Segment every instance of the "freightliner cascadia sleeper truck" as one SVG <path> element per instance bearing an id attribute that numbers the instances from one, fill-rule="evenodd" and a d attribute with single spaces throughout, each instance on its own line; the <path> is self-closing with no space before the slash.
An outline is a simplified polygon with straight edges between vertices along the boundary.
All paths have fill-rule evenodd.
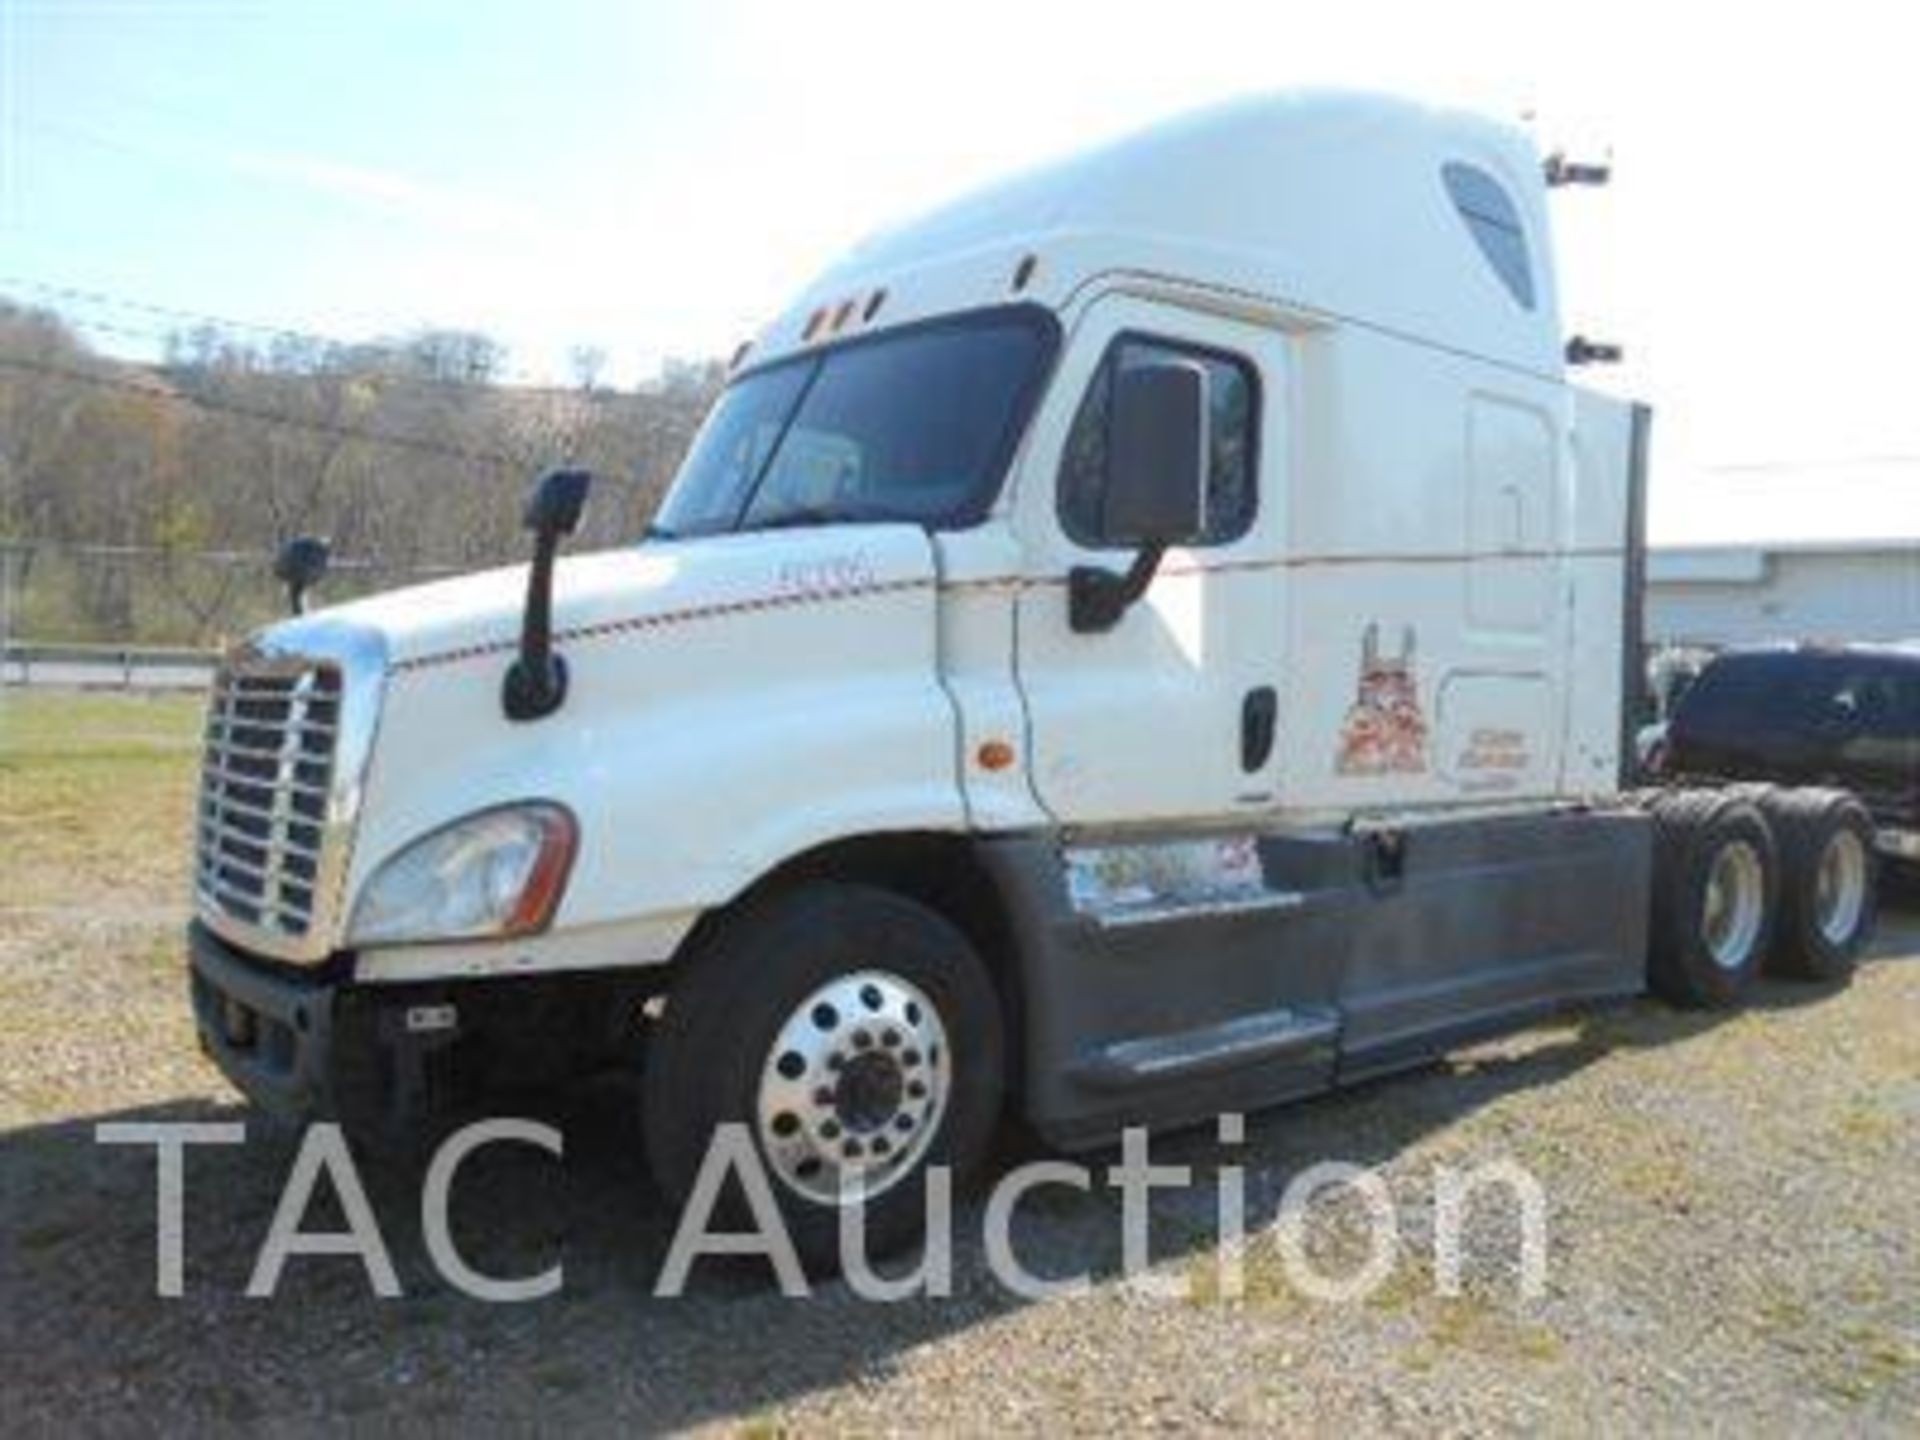
<path id="1" fill-rule="evenodd" d="M 1570 386 L 1549 235 L 1547 166 L 1517 129 L 1387 98 L 1314 94 L 1246 102 L 1174 123 L 980 193 L 856 247 L 745 348 L 650 526 L 621 549 L 555 559 L 587 496 L 585 475 L 554 471 L 528 500 L 532 563 L 377 596 L 272 625 L 229 654 L 213 690 L 201 792 L 190 974 L 202 1045 L 243 1091 L 270 1109 L 335 1119 L 370 1137 L 414 1131 L 488 1091 L 627 1062 L 641 1074 L 638 1139 L 665 1194 L 684 1198 L 718 1125 L 746 1125 L 803 1252 L 825 1255 L 842 1206 L 859 1205 L 875 1249 L 916 1232 L 928 1165 L 971 1165 L 1008 1112 L 1063 1149 L 1328 1090 L 1570 1004 L 1654 990 L 1685 1004 L 1733 1004 L 1763 967 L 1822 978 L 1844 974 L 1873 926 L 1871 827 L 1854 800 L 1830 790 L 1632 788 L 1623 721 L 1636 674 L 1645 410 Z"/>

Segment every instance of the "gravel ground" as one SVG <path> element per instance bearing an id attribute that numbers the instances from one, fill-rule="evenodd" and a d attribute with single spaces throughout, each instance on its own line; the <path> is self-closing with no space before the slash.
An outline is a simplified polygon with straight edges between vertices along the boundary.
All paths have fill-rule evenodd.
<path id="1" fill-rule="evenodd" d="M 1736 1016 L 1682 1016 L 1645 1002 L 1530 1031 L 1426 1070 L 1249 1120 L 1243 1146 L 1196 1134 L 1156 1140 L 1155 1160 L 1194 1166 L 1197 1186 L 1155 1202 L 1154 1274 L 1186 1291 L 1172 1300 L 1145 1295 L 1119 1278 L 1119 1201 L 1112 1191 L 1039 1190 L 1019 1210 L 1016 1247 L 1037 1273 L 1093 1276 L 1082 1296 L 1029 1303 L 997 1285 L 983 1260 L 978 1202 L 960 1206 L 954 1298 L 870 1306 L 836 1282 L 803 1301 L 780 1298 L 751 1266 L 702 1267 L 687 1298 L 652 1298 L 671 1228 L 637 1166 L 626 1090 L 611 1084 L 572 1096 L 555 1115 L 568 1135 L 565 1165 L 513 1146 L 479 1153 L 461 1174 L 455 1235 L 479 1269 L 521 1275 L 564 1262 L 562 1294 L 516 1307 L 469 1301 L 436 1275 L 421 1245 L 417 1184 L 400 1171 L 366 1171 L 376 1216 L 399 1269 L 404 1298 L 377 1300 L 352 1259 L 293 1259 L 273 1300 L 242 1294 L 292 1160 L 294 1140 L 253 1118 L 195 1052 L 186 1018 L 177 940 L 194 710 L 189 702 L 100 697 L 58 702 L 0 701 L 0 1421 L 11 1431 L 427 1426 L 967 1431 L 1159 1427 L 1484 1431 L 1920 1429 L 1920 902 L 1890 909 L 1874 959 L 1844 992 L 1772 984 Z M 1354 1304 L 1315 1300 L 1294 1285 L 1267 1232 L 1288 1179 L 1324 1158 L 1376 1167 L 1395 1198 L 1400 1240 L 1386 1283 Z M 1535 1173 L 1551 1202 L 1546 1293 L 1516 1293 L 1517 1230 L 1500 1206 L 1475 1208 L 1463 1295 L 1436 1294 L 1430 1249 L 1436 1171 L 1507 1159 Z M 243 1120 L 249 1142 L 188 1157 L 186 1295 L 154 1295 L 154 1165 L 147 1152 L 94 1144 L 100 1120 Z M 1213 1192 L 1219 1165 L 1245 1168 L 1250 1230 L 1243 1297 L 1222 1297 Z M 1316 1210 L 1308 1251 L 1331 1274 L 1362 1253 L 1351 1205 Z M 1010 1142 L 997 1170 L 1035 1157 Z M 333 1223 L 318 1203 L 307 1228 Z"/>

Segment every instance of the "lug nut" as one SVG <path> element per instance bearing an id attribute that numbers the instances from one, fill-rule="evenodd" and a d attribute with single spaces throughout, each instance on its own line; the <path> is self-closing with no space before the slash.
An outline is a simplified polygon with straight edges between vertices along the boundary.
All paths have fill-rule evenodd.
<path id="1" fill-rule="evenodd" d="M 873 1043 L 873 1038 L 866 1030 L 856 1031 L 853 1037 L 853 1043 L 856 1049 L 863 1050 L 869 1049 Z"/>
<path id="2" fill-rule="evenodd" d="M 836 1139 L 841 1134 L 840 1125 L 836 1120 L 828 1119 L 820 1125 L 820 1132 L 822 1137 L 828 1140 Z"/>
<path id="3" fill-rule="evenodd" d="M 891 1029 L 887 1029 L 882 1036 L 882 1043 L 889 1048 L 898 1047 L 901 1042 L 901 1037 L 898 1031 Z"/>
<path id="4" fill-rule="evenodd" d="M 814 1092 L 813 1099 L 816 1104 L 823 1107 L 831 1107 L 835 1100 L 835 1091 L 831 1088 L 822 1086 Z"/>

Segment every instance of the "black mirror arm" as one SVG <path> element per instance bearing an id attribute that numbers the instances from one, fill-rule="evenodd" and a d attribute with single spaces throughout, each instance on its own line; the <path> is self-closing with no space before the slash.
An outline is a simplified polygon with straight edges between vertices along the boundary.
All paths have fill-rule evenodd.
<path id="1" fill-rule="evenodd" d="M 1100 567 L 1075 565 L 1069 572 L 1069 617 L 1071 629 L 1076 633 L 1103 633 L 1114 628 L 1125 613 L 1143 595 L 1155 576 L 1166 549 L 1166 542 L 1157 540 L 1144 543 L 1123 575 Z"/>
<path id="2" fill-rule="evenodd" d="M 552 572 L 561 537 L 557 530 L 545 529 L 537 533 L 529 576 L 519 655 L 507 673 L 503 693 L 504 710 L 509 718 L 521 722 L 542 718 L 560 707 L 566 695 L 568 675 L 564 658 L 553 653 L 551 627 Z"/>

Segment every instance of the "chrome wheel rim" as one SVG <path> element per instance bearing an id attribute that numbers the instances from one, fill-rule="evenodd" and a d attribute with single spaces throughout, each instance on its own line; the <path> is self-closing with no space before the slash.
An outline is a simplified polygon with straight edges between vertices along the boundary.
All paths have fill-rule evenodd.
<path id="1" fill-rule="evenodd" d="M 1850 830 L 1840 830 L 1833 835 L 1822 852 L 1815 876 L 1814 914 L 1816 926 L 1824 939 L 1833 945 L 1843 946 L 1853 939 L 1858 929 L 1865 907 L 1868 882 L 1867 850 L 1858 835 Z"/>
<path id="2" fill-rule="evenodd" d="M 1707 879 L 1702 916 L 1702 939 L 1715 963 L 1724 969 L 1737 970 L 1749 961 L 1762 926 L 1765 908 L 1764 870 L 1758 851 L 1749 841 L 1739 840 L 1722 847 L 1714 857 Z"/>
<path id="3" fill-rule="evenodd" d="M 866 1202 L 901 1181 L 926 1152 L 939 1128 L 950 1088 L 951 1060 L 946 1031 L 936 1007 L 921 989 L 891 971 L 863 970 L 838 977 L 806 997 L 780 1026 L 763 1065 L 756 1114 L 759 1139 L 772 1171 L 788 1189 L 810 1201 L 832 1207 Z"/>

